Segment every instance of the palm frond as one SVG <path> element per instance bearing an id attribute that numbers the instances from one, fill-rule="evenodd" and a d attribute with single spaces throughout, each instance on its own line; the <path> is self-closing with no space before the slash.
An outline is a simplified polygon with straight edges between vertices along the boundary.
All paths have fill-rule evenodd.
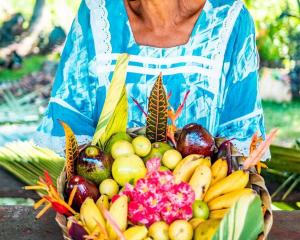
<path id="1" fill-rule="evenodd" d="M 39 177 L 42 176 L 44 171 L 47 170 L 53 179 L 57 179 L 61 172 L 63 168 L 65 160 L 49 149 L 37 147 L 33 142 L 29 141 L 24 142 L 17 141 L 15 142 L 7 143 L 6 145 L 0 148 L 0 167 L 5 169 L 18 178 L 26 184 L 31 185 L 35 184 Z"/>

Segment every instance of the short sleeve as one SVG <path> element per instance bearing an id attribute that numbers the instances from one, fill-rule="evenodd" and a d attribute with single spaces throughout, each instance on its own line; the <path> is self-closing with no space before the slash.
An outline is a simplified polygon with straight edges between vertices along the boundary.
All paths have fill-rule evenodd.
<path id="1" fill-rule="evenodd" d="M 259 66 L 259 58 L 256 46 L 255 29 L 252 18 L 247 10 L 244 7 L 238 19 L 232 37 L 231 35 L 232 52 L 227 65 L 229 65 L 225 75 L 226 80 L 223 106 L 221 110 L 219 126 L 217 135 L 220 137 L 224 137 L 227 139 L 233 139 L 232 141 L 239 151 L 247 157 L 249 154 L 249 149 L 252 137 L 256 132 L 265 139 L 265 132 L 263 112 L 259 91 L 259 76 L 258 72 Z"/>
<path id="2" fill-rule="evenodd" d="M 89 60 L 88 37 L 89 21 L 89 13 L 88 9 L 83 1 L 80 7 L 79 12 L 73 23 L 70 31 L 67 37 L 63 52 L 62 51 L 61 60 L 56 75 L 52 90 L 50 101 L 44 117 L 37 131 L 35 138 L 36 143 L 40 146 L 49 148 L 60 154 L 64 151 L 65 135 L 62 127 L 59 122 L 59 120 L 63 121 L 69 125 L 76 135 L 79 144 L 90 140 L 95 130 L 95 123 L 93 119 L 93 100 L 94 92 L 96 88 L 95 84 L 95 80 L 89 77 L 89 70 L 88 66 Z"/>

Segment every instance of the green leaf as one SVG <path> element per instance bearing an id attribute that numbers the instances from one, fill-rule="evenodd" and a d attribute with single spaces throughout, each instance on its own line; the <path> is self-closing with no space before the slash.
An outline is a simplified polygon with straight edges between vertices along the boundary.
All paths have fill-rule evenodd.
<path id="1" fill-rule="evenodd" d="M 253 195 L 243 196 L 230 210 L 229 213 L 225 215 L 221 222 L 219 227 L 212 240 L 221 240 L 225 239 L 238 240 L 245 240 L 243 239 L 252 240 L 256 240 L 263 231 L 264 223 L 260 197 Z"/>
<path id="2" fill-rule="evenodd" d="M 152 142 L 162 142 L 166 141 L 167 137 L 167 100 L 166 93 L 163 86 L 162 79 L 162 75 L 160 74 L 154 85 L 149 98 L 148 111 L 146 130 L 146 135 L 148 139 Z"/>
<path id="3" fill-rule="evenodd" d="M 126 132 L 128 116 L 128 102 L 127 97 L 126 90 L 125 86 L 124 86 L 121 97 L 112 115 L 104 133 L 101 137 L 100 140 L 102 146 L 105 146 L 108 141 L 113 134 L 120 132 Z"/>
<path id="4" fill-rule="evenodd" d="M 57 179 L 61 172 L 65 163 L 65 159 L 60 157 L 54 152 L 50 150 L 45 148 L 41 148 L 37 146 L 33 143 L 28 141 L 24 142 L 19 141 L 15 142 L 8 143 L 4 146 L 0 148 L 0 166 L 18 178 L 26 184 L 31 185 L 35 185 L 39 177 L 43 175 L 43 173 L 46 169 L 48 171 L 52 179 Z"/>
<path id="5" fill-rule="evenodd" d="M 125 84 L 129 55 L 123 54 L 118 58 L 112 80 L 109 88 L 103 108 L 100 116 L 94 136 L 92 141 L 92 145 L 98 144 L 103 150 L 105 145 L 105 144 L 109 138 L 113 133 L 119 132 L 126 131 L 127 123 L 127 97 L 125 88 Z"/>

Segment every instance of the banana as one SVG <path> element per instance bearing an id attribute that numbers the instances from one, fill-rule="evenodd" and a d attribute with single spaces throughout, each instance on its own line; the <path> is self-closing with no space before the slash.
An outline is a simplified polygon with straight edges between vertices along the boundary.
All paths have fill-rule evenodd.
<path id="1" fill-rule="evenodd" d="M 201 164 L 202 160 L 203 159 L 198 159 L 196 160 L 192 160 L 194 161 L 187 162 L 183 165 L 182 166 L 175 174 L 173 172 L 174 178 L 176 183 L 184 182 L 188 182 L 193 174 L 196 168 Z"/>
<path id="2" fill-rule="evenodd" d="M 105 221 L 101 213 L 98 208 L 94 202 L 92 198 L 87 198 L 83 203 L 80 209 L 80 218 L 82 222 L 87 229 L 89 233 L 92 233 L 98 226 L 99 223 L 102 227 L 105 227 Z"/>
<path id="3" fill-rule="evenodd" d="M 203 221 L 205 222 L 199 224 L 194 233 L 194 235 L 193 239 L 196 240 L 211 240 L 213 237 L 219 225 L 220 221 L 221 220 L 214 219 L 210 219 L 206 221 Z"/>
<path id="4" fill-rule="evenodd" d="M 221 195 L 234 191 L 245 188 L 247 185 L 249 181 L 249 173 L 242 170 L 238 170 L 221 180 L 217 182 L 209 188 L 204 198 L 204 201 L 207 202 Z"/>
<path id="5" fill-rule="evenodd" d="M 211 168 L 212 172 L 212 181 L 211 185 L 212 185 L 222 179 L 226 177 L 227 175 L 228 170 L 228 166 L 227 161 L 222 159 L 218 159 L 212 166 Z"/>
<path id="6" fill-rule="evenodd" d="M 205 221 L 204 219 L 200 218 L 194 218 L 189 221 L 189 222 L 192 226 L 194 230 L 197 228 L 199 224 Z"/>
<path id="7" fill-rule="evenodd" d="M 193 154 L 189 155 L 180 161 L 175 168 L 173 172 L 173 174 L 176 174 L 182 166 L 188 162 L 200 159 L 201 157 L 202 159 L 202 156 L 198 154 Z"/>
<path id="8" fill-rule="evenodd" d="M 211 170 L 208 166 L 202 165 L 201 165 L 197 167 L 189 182 L 190 187 L 191 186 L 195 193 L 195 199 L 198 200 L 203 200 L 204 196 L 208 189 L 210 185 L 212 176 Z"/>
<path id="9" fill-rule="evenodd" d="M 142 240 L 147 237 L 148 231 L 146 227 L 144 226 L 134 226 L 128 229 L 124 232 L 124 236 L 126 240 Z"/>
<path id="10" fill-rule="evenodd" d="M 235 202 L 239 200 L 242 196 L 250 194 L 254 194 L 254 192 L 253 190 L 249 188 L 244 188 L 246 189 L 242 189 L 234 191 L 218 197 L 208 202 L 208 206 L 210 210 L 217 210 L 225 208 L 230 208 Z"/>
<path id="11" fill-rule="evenodd" d="M 109 199 L 107 195 L 101 195 L 99 199 L 97 200 L 96 204 L 100 211 L 100 207 L 102 204 L 104 208 L 108 210 L 109 208 Z"/>
<path id="12" fill-rule="evenodd" d="M 222 209 L 210 211 L 209 219 L 216 219 L 220 220 L 223 219 L 223 218 L 229 210 L 229 208 L 225 208 L 227 209 Z"/>
<path id="13" fill-rule="evenodd" d="M 109 212 L 112 218 L 116 223 L 122 232 L 126 230 L 127 226 L 128 205 L 128 200 L 127 196 L 123 195 L 122 195 L 114 202 L 112 204 L 109 210 Z M 110 239 L 117 239 L 117 236 L 112 226 L 108 223 L 107 226 L 108 232 Z"/>

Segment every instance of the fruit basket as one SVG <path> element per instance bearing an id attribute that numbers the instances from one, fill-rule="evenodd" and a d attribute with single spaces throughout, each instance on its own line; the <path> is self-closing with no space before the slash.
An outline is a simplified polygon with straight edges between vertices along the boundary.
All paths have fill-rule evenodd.
<path id="1" fill-rule="evenodd" d="M 135 101 L 147 118 L 146 127 L 142 128 L 127 129 L 127 100 L 125 86 L 126 68 L 129 56 L 123 55 L 118 60 L 111 84 L 98 124 L 93 141 L 83 146 L 78 146 L 75 135 L 66 123 L 61 122 L 66 135 L 66 165 L 57 182 L 57 190 L 47 172 L 35 186 L 27 189 L 40 189 L 47 192 L 35 205 L 36 209 L 45 205 L 37 217 L 39 218 L 51 207 L 57 212 L 56 220 L 62 230 L 64 239 L 77 240 L 91 239 L 98 240 L 116 239 L 127 240 L 157 240 L 244 239 L 263 239 L 267 237 L 272 225 L 271 199 L 263 178 L 259 175 L 262 164 L 260 160 L 271 143 L 276 133 L 274 130 L 264 141 L 255 134 L 250 147 L 250 157 L 244 158 L 228 139 L 215 138 L 201 125 L 194 123 L 189 124 L 180 129 L 176 129 L 176 121 L 182 110 L 188 93 L 179 108 L 175 111 L 169 106 L 167 97 L 162 84 L 162 79 L 159 75 L 149 97 L 148 112 L 143 111 L 140 105 Z"/>

